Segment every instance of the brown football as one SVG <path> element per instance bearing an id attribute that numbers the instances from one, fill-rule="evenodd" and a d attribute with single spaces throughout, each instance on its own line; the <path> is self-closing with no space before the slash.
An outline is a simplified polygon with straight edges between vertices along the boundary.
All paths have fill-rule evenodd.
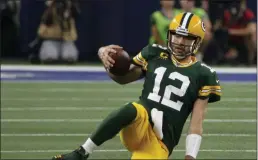
<path id="1" fill-rule="evenodd" d="M 111 56 L 113 60 L 114 58 L 115 63 L 112 68 L 111 67 L 109 71 L 113 74 L 119 76 L 124 76 L 128 71 L 130 67 L 130 58 L 129 54 L 125 51 L 121 49 L 120 49 L 115 53 L 113 53 L 109 56 Z"/>

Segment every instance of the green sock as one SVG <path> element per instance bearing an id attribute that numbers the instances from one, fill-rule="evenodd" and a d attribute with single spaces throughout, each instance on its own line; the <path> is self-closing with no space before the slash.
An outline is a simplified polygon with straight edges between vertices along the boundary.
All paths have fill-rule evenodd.
<path id="1" fill-rule="evenodd" d="M 121 129 L 128 125 L 135 119 L 137 115 L 137 111 L 135 107 L 130 103 L 120 109 L 113 112 L 105 118 L 98 128 L 97 129 L 92 135 L 91 137 L 90 137 L 93 142 L 98 146 L 105 142 L 106 141 L 112 138 L 118 134 Z"/>

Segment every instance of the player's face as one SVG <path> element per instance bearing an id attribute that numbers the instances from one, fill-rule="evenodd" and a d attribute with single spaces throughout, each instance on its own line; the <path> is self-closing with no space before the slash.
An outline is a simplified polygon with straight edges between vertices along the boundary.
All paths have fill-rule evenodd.
<path id="1" fill-rule="evenodd" d="M 193 46 L 195 42 L 195 38 L 194 37 L 186 36 L 182 36 L 177 34 L 173 34 L 171 35 L 170 44 L 171 48 L 173 53 L 176 58 L 180 59 L 184 59 L 186 56 L 191 54 Z"/>
<path id="2" fill-rule="evenodd" d="M 174 5 L 175 1 L 174 3 L 174 0 L 169 0 L 171 1 L 167 0 L 161 0 L 160 3 L 162 7 L 169 8 L 170 7 L 172 9 Z"/>
<path id="3" fill-rule="evenodd" d="M 194 6 L 194 0 L 180 0 L 180 4 L 182 8 L 182 9 L 187 11 L 193 8 Z"/>

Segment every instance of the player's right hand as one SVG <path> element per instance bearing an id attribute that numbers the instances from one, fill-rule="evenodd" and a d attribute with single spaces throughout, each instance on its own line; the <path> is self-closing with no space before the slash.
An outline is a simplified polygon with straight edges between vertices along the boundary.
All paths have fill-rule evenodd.
<path id="1" fill-rule="evenodd" d="M 110 45 L 102 47 L 101 47 L 98 52 L 98 55 L 101 60 L 103 64 L 106 69 L 110 69 L 112 66 L 113 68 L 113 66 L 115 62 L 110 55 L 110 54 L 118 52 L 115 50 L 118 49 L 122 49 L 122 47 L 117 45 Z"/>

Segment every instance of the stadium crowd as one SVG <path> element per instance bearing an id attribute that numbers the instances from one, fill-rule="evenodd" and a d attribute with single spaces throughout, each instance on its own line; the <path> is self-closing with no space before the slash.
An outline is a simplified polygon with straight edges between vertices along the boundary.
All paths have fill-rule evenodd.
<path id="1" fill-rule="evenodd" d="M 252 65 L 256 64 L 257 52 L 256 14 L 247 6 L 247 0 L 237 0 L 224 2 L 220 2 L 204 0 L 176 0 L 174 1 L 160 0 L 160 10 L 154 10 L 150 16 L 150 28 L 145 28 L 150 31 L 150 38 L 146 39 L 146 43 L 154 43 L 166 45 L 168 24 L 173 17 L 182 12 L 192 12 L 201 17 L 204 23 L 206 32 L 203 44 L 196 56 L 200 60 L 212 65 Z M 83 3 L 83 1 L 67 0 L 51 0 L 45 2 L 45 10 L 42 14 L 36 37 L 32 42 L 28 44 L 28 49 L 27 53 L 31 61 L 38 60 L 44 63 L 55 63 L 60 60 L 63 62 L 74 63 L 78 61 L 80 51 L 76 46 L 75 42 L 81 34 L 77 32 L 76 23 L 81 23 L 76 21 L 77 18 L 80 14 L 79 3 Z M 3 47 L 3 57 L 18 52 L 14 45 L 18 45 L 19 29 L 19 21 L 17 20 L 19 15 L 19 2 L 9 0 L 1 1 L 1 23 L 3 36 L 1 44 Z"/>

